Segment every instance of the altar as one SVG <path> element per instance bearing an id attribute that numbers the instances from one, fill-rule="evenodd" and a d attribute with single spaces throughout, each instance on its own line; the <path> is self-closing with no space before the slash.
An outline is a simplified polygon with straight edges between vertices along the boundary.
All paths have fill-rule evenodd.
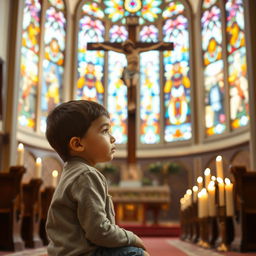
<path id="1" fill-rule="evenodd" d="M 116 216 L 116 220 L 117 224 L 128 223 L 136 223 L 146 225 L 147 215 L 148 211 L 152 211 L 153 215 L 153 224 L 158 224 L 159 220 L 159 215 L 162 210 L 168 210 L 170 203 L 170 190 L 168 186 L 153 186 L 131 187 L 113 187 L 115 186 L 109 188 L 109 193 L 112 197 L 114 205 Z"/>

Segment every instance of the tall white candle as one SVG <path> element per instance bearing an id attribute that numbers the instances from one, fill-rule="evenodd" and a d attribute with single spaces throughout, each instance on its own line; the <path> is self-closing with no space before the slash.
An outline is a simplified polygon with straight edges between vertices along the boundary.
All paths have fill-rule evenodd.
<path id="1" fill-rule="evenodd" d="M 215 186 L 214 181 L 211 181 L 209 184 L 207 190 L 208 188 L 208 197 L 209 201 L 208 199 L 209 212 L 209 216 L 214 217 L 212 216 L 216 216 L 216 212 L 215 199 Z"/>
<path id="2" fill-rule="evenodd" d="M 21 143 L 19 143 L 17 150 L 17 165 L 24 165 L 24 145 Z"/>
<path id="3" fill-rule="evenodd" d="M 210 168 L 206 168 L 204 172 L 205 180 L 205 188 L 208 188 L 209 182 L 210 184 L 211 176 L 211 172 Z"/>
<path id="4" fill-rule="evenodd" d="M 223 170 L 223 163 L 222 158 L 221 156 L 217 156 L 216 159 L 216 167 L 217 177 L 219 177 L 223 179 L 224 179 Z"/>
<path id="5" fill-rule="evenodd" d="M 208 217 L 209 213 L 208 215 L 208 194 L 206 189 L 204 187 L 202 190 L 202 199 L 201 197 L 202 203 L 202 216 L 204 217 Z"/>
<path id="6" fill-rule="evenodd" d="M 202 193 L 201 190 L 198 194 L 198 217 L 201 218 L 203 217 L 202 204 Z"/>
<path id="7" fill-rule="evenodd" d="M 198 187 L 199 186 L 193 186 L 192 191 L 193 189 L 193 202 L 196 202 L 197 201 Z"/>
<path id="8" fill-rule="evenodd" d="M 226 215 L 229 216 L 233 216 L 234 214 L 234 206 L 233 189 L 233 185 L 229 179 L 227 178 L 225 178 L 225 188 L 226 204 Z"/>
<path id="9" fill-rule="evenodd" d="M 199 191 L 201 191 L 203 187 L 203 179 L 200 175 L 197 179 L 198 187 Z"/>
<path id="10" fill-rule="evenodd" d="M 225 201 L 224 188 L 224 183 L 222 178 L 218 177 L 217 180 L 218 184 L 219 196 L 219 206 L 223 206 L 225 205 Z"/>
<path id="11" fill-rule="evenodd" d="M 39 156 L 36 160 L 35 171 L 35 178 L 41 178 L 42 165 L 42 161 L 40 157 Z"/>
<path id="12" fill-rule="evenodd" d="M 53 170 L 52 173 L 52 186 L 55 187 L 57 186 L 58 172 L 57 170 Z"/>

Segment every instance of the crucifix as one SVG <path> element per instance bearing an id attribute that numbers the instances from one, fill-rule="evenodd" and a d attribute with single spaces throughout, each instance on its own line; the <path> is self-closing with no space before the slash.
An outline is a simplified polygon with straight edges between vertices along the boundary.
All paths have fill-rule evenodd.
<path id="1" fill-rule="evenodd" d="M 162 42 L 152 43 L 136 42 L 137 34 L 137 28 L 139 24 L 139 17 L 135 16 L 129 16 L 125 18 L 128 30 L 128 39 L 122 43 L 113 43 L 109 42 L 97 43 L 87 43 L 87 50 L 98 50 L 113 51 L 125 54 L 127 61 L 127 66 L 124 68 L 123 73 L 121 78 L 124 82 L 128 89 L 127 96 L 128 94 L 128 132 L 127 153 L 127 157 L 128 171 L 125 179 L 128 180 L 135 180 L 135 181 L 139 179 L 138 174 L 136 154 L 136 93 L 139 82 L 139 53 L 154 50 L 173 50 L 173 43 L 168 43 Z"/>

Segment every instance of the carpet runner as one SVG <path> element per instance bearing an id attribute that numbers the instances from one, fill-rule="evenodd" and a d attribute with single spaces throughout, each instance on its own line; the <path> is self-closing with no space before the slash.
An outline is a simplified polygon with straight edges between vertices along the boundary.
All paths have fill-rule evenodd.
<path id="1" fill-rule="evenodd" d="M 256 256 L 256 252 L 248 253 L 238 253 L 234 252 L 220 253 L 213 250 L 207 250 L 190 243 L 182 241 L 176 238 L 164 237 L 160 237 L 154 238 L 150 237 L 142 238 L 144 242 L 148 252 L 149 252 L 150 256 Z M 0 252 L 0 255 L 13 256 L 47 256 L 47 252 L 45 247 L 43 248 L 26 250 L 19 252 L 13 253 L 9 252 Z"/>

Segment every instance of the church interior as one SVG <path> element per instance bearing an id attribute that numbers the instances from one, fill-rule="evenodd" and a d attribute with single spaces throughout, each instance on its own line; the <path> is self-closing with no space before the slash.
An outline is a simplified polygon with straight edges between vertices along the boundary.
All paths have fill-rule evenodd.
<path id="1" fill-rule="evenodd" d="M 46 247 L 48 242 L 45 229 L 48 208 L 62 172 L 63 161 L 50 146 L 45 137 L 47 114 L 62 102 L 82 99 L 95 101 L 105 106 L 110 115 L 111 131 L 116 140 L 117 151 L 113 160 L 107 163 L 96 165 L 107 179 L 115 210 L 117 224 L 138 234 L 143 240 L 151 256 L 250 255 L 256 255 L 256 123 L 256 73 L 253 69 L 256 65 L 256 0 L 11 0 L 0 0 L 0 134 L 0 255 L 47 255 Z M 129 39 L 137 55 L 129 56 L 125 50 L 124 42 Z M 123 77 L 130 65 L 135 65 L 137 69 L 128 79 Z"/>

